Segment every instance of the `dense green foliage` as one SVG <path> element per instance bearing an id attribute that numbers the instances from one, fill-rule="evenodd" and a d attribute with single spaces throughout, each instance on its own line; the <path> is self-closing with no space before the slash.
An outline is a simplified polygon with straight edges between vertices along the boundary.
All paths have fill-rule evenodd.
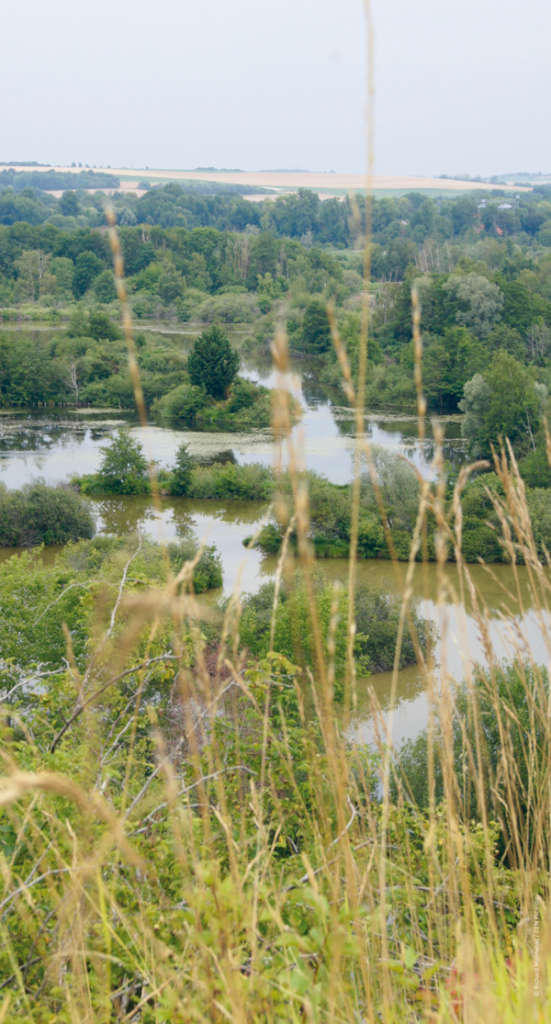
<path id="1" fill-rule="evenodd" d="M 74 188 L 75 184 L 83 190 L 88 189 L 119 188 L 120 180 L 116 175 L 100 170 L 84 169 L 74 173 L 70 171 L 66 172 L 47 169 L 36 169 L 21 171 L 10 168 L 0 170 L 0 187 L 4 190 L 10 188 L 17 192 L 22 192 L 38 190 L 47 191 L 54 191 Z M 64 213 L 67 202 L 63 195 L 58 203 Z"/>
<path id="2" fill-rule="evenodd" d="M 129 372 L 126 345 L 116 324 L 103 310 L 94 308 L 87 312 L 79 305 L 74 310 L 67 332 L 51 335 L 15 331 L 0 333 L 0 397 L 4 406 L 68 405 L 105 407 L 135 410 L 134 388 Z M 269 427 L 271 414 L 271 391 L 257 383 L 238 377 L 233 382 L 224 401 L 215 401 L 205 388 L 189 384 L 187 359 L 180 340 L 167 335 L 148 332 L 137 336 L 140 379 L 146 404 L 162 422 L 190 429 L 222 429 L 231 431 Z M 238 356 L 230 349 L 233 364 L 238 363 Z"/>
<path id="3" fill-rule="evenodd" d="M 102 462 L 97 476 L 104 493 L 115 494 L 137 494 L 149 492 L 148 467 L 141 444 L 135 439 L 131 437 L 128 429 L 121 428 L 110 444 L 101 449 L 102 453 Z"/>
<path id="4" fill-rule="evenodd" d="M 512 758 L 519 780 L 523 800 L 516 813 L 526 814 L 529 798 L 529 788 L 544 783 L 539 777 L 539 766 L 545 738 L 545 718 L 550 689 L 546 670 L 536 670 L 529 664 L 505 663 L 496 668 L 495 675 L 491 680 L 488 671 L 478 666 L 474 674 L 474 685 L 479 711 L 479 720 L 482 732 L 482 742 L 475 743 L 474 724 L 469 714 L 470 703 L 466 685 L 462 683 L 454 705 L 452 726 L 454 767 L 457 779 L 461 780 L 462 796 L 474 815 L 480 814 L 480 794 L 473 785 L 474 770 L 483 781 L 487 806 L 496 798 L 504 835 L 512 835 L 515 827 L 507 814 L 499 763 L 504 755 Z M 415 740 L 406 742 L 399 751 L 398 774 L 408 798 L 421 808 L 427 807 L 429 802 L 428 777 L 428 734 L 424 729 Z M 441 758 L 435 758 L 434 798 L 437 802 L 443 799 L 444 787 Z M 508 727 L 505 737 L 499 727 L 495 712 L 496 694 L 507 715 Z M 470 742 L 476 765 L 467 767 L 464 759 L 465 737 Z M 526 737 L 531 732 L 532 744 L 530 750 L 526 744 Z M 434 739 L 437 747 L 444 742 L 441 734 Z"/>
<path id="5" fill-rule="evenodd" d="M 312 299 L 306 307 L 300 330 L 291 336 L 291 343 L 294 348 L 307 353 L 320 354 L 327 352 L 331 346 L 331 336 L 326 305 L 322 300 Z"/>
<path id="6" fill-rule="evenodd" d="M 551 347 L 551 201 L 544 185 L 509 202 L 506 195 L 481 188 L 471 195 L 433 200 L 416 193 L 373 200 L 367 402 L 371 408 L 414 409 L 411 291 L 419 292 L 423 341 L 423 388 L 430 412 L 466 412 L 464 431 L 471 453 L 488 455 L 500 437 L 508 436 L 534 487 L 548 482 L 541 425 L 547 409 Z M 172 184 L 137 197 L 116 196 L 127 282 L 137 320 L 160 316 L 212 325 L 216 335 L 220 324 L 248 324 L 247 349 L 268 349 L 278 323 L 285 323 L 293 351 L 317 360 L 312 372 L 328 385 L 339 385 L 341 374 L 331 342 L 326 307 L 331 300 L 355 380 L 358 371 L 362 261 L 358 248 L 365 233 L 365 200 L 359 197 L 353 211 L 349 200 L 323 202 L 308 190 L 255 205 L 233 195 L 199 196 Z M 73 349 L 61 338 L 37 346 L 41 351 L 19 351 L 19 342 L 3 342 L 1 394 L 8 405 L 55 401 L 132 408 L 133 393 L 117 325 L 113 322 L 115 290 L 99 195 L 68 191 L 51 214 L 53 199 L 31 191 L 4 193 L 8 200 L 38 206 L 47 217 L 20 211 L 15 221 L 0 228 L 0 317 L 69 318 Z M 236 366 L 230 366 L 224 380 L 214 382 L 214 361 L 191 357 L 191 369 L 176 345 L 142 342 L 139 359 L 146 401 L 163 421 L 196 429 L 241 430 L 269 425 L 268 394 L 238 379 L 227 390 Z M 214 408 L 205 394 L 226 404 Z"/>
<path id="7" fill-rule="evenodd" d="M 456 412 L 466 384 L 478 373 L 484 376 L 502 351 L 530 370 L 535 381 L 549 385 L 547 363 L 551 347 L 551 260 L 546 242 L 551 205 L 543 191 L 533 191 L 503 210 L 503 193 L 434 201 L 419 194 L 373 200 L 372 288 L 367 401 L 372 407 L 412 408 L 415 403 L 411 338 L 411 289 L 414 284 L 420 295 L 424 348 L 423 383 L 430 410 Z M 326 382 L 338 384 L 341 375 L 330 342 L 325 305 L 334 301 L 339 328 L 356 374 L 362 261 L 350 232 L 348 200 L 323 202 L 308 191 L 256 205 L 229 196 L 190 197 L 203 213 L 191 222 L 140 216 L 140 204 L 186 200 L 186 193 L 171 184 L 164 189 L 150 191 L 140 200 L 120 197 L 121 240 L 132 303 L 136 317 L 172 316 L 184 321 L 251 324 L 252 346 L 271 342 L 277 321 L 285 321 L 293 349 L 324 359 L 319 371 Z M 111 257 L 105 236 L 94 229 L 97 221 L 59 213 L 60 225 L 19 222 L 0 230 L 0 300 L 5 318 L 16 314 L 14 306 L 27 303 L 30 315 L 49 315 L 80 297 L 89 305 L 114 301 Z M 331 238 L 314 227 L 332 211 L 346 231 Z M 507 423 L 498 415 L 489 433 L 508 425 L 519 437 L 527 432 L 520 422 Z M 74 195 L 83 203 L 82 192 L 62 197 L 65 210 L 74 209 Z M 240 207 L 251 219 L 233 221 L 225 214 Z M 193 406 L 196 399 L 186 392 L 180 405 Z M 122 215 L 132 206 L 138 227 Z M 207 211 L 219 211 L 213 221 Z"/>
<path id="8" fill-rule="evenodd" d="M 72 405 L 135 409 L 134 389 L 128 368 L 126 344 L 120 337 L 117 325 L 103 312 L 97 312 L 93 307 L 89 314 L 77 305 L 70 320 L 68 332 L 31 334 L 24 331 L 0 332 L 0 395 L 3 406 Z M 187 378 L 186 357 L 179 344 L 168 337 L 149 333 L 138 339 L 138 361 L 145 400 L 148 406 Z"/>
<path id="9" fill-rule="evenodd" d="M 388 535 L 384 528 L 372 479 L 366 472 L 362 477 L 360 514 L 358 534 L 358 557 L 408 560 L 416 522 L 419 497 L 419 485 L 414 471 L 399 458 L 385 450 L 375 449 L 375 464 L 388 525 Z M 505 494 L 496 474 L 486 473 L 474 477 L 468 482 L 461 495 L 462 519 L 462 552 L 465 562 L 476 562 L 481 558 L 489 563 L 507 561 L 510 557 L 502 544 L 501 521 L 495 502 L 500 504 L 506 520 L 511 519 L 503 509 Z M 307 475 L 309 495 L 309 537 L 316 557 L 347 557 L 350 549 L 351 510 L 351 486 L 337 485 L 310 471 Z M 539 557 L 545 558 L 545 549 L 551 549 L 551 490 L 526 487 L 526 505 L 531 518 L 534 540 Z M 286 524 L 280 522 L 274 517 L 261 531 L 255 543 L 268 554 L 276 554 L 280 551 Z M 434 518 L 429 514 L 426 547 L 420 544 L 415 558 L 435 560 Z M 452 486 L 444 509 L 453 529 L 452 502 Z M 285 476 L 281 482 L 284 495 L 291 506 L 290 481 Z M 448 544 L 448 556 L 451 561 L 455 558 L 453 546 Z M 291 534 L 291 548 L 295 547 L 296 537 Z M 516 557 L 521 563 L 524 557 L 519 550 Z"/>
<path id="10" fill-rule="evenodd" d="M 189 492 L 192 483 L 193 475 L 193 461 L 187 444 L 183 443 L 177 448 L 175 464 L 172 473 L 170 485 L 170 494 L 177 496 L 186 496 Z"/>
<path id="11" fill-rule="evenodd" d="M 419 486 L 414 470 L 398 457 L 382 449 L 374 448 L 378 484 L 385 508 L 388 534 L 382 521 L 373 480 L 367 472 L 362 475 L 358 546 L 358 557 L 408 560 L 417 517 Z M 157 473 L 162 494 L 206 499 L 267 501 L 274 498 L 277 485 L 288 508 L 292 509 L 292 481 L 286 473 L 277 482 L 271 468 L 258 464 L 215 463 L 209 466 L 194 464 L 184 443 L 177 452 L 176 465 L 172 469 L 161 467 Z M 503 488 L 496 474 L 486 473 L 473 477 L 461 494 L 463 559 L 467 562 L 477 562 L 480 558 L 489 563 L 510 560 L 501 540 L 501 516 L 505 514 Z M 316 557 L 347 557 L 350 549 L 351 512 L 351 485 L 335 485 L 322 476 L 311 471 L 306 474 L 309 496 L 309 538 Z M 141 446 L 123 430 L 104 451 L 104 464 L 109 470 L 74 479 L 73 483 L 85 494 L 150 493 L 146 464 Z M 551 550 L 551 489 L 526 487 L 526 505 L 531 518 L 534 540 L 539 557 L 544 558 L 546 549 Z M 273 516 L 254 541 L 266 554 L 278 554 L 287 524 Z M 435 560 L 434 518 L 429 516 L 426 548 L 420 545 L 415 558 Z M 452 517 L 453 477 L 451 478 L 444 513 Z M 291 550 L 296 547 L 296 535 L 292 531 L 290 539 Z M 453 560 L 455 551 L 450 543 L 447 556 Z M 524 555 L 519 551 L 516 558 L 521 562 Z"/>
<path id="12" fill-rule="evenodd" d="M 535 438 L 547 410 L 548 398 L 547 388 L 544 384 L 535 382 L 531 368 L 526 368 L 507 352 L 498 351 L 484 375 L 478 373 L 464 385 L 464 399 L 458 404 L 465 415 L 462 425 L 462 433 L 470 442 L 473 455 L 491 456 L 492 444 L 497 451 L 501 439 L 509 438 L 515 452 L 521 454 L 530 448 L 535 449 Z"/>
<path id="13" fill-rule="evenodd" d="M 271 468 L 263 465 L 254 463 L 241 465 L 228 462 L 224 464 L 213 463 L 209 466 L 195 465 L 188 493 L 189 497 L 212 499 L 231 499 L 253 501 L 268 501 L 273 497 L 274 487 L 274 480 Z"/>
<path id="14" fill-rule="evenodd" d="M 237 377 L 229 390 L 227 398 L 217 401 L 210 396 L 204 387 L 183 383 L 153 403 L 152 414 L 161 421 L 175 427 L 206 431 L 210 430 L 241 431 L 258 428 L 269 428 L 271 421 L 271 393 L 269 389 L 255 382 Z"/>
<path id="15" fill-rule="evenodd" d="M 25 486 L 19 490 L 9 490 L 1 483 L 0 488 L 0 547 L 36 546 L 41 544 L 50 545 L 59 545 L 85 538 L 91 538 L 95 531 L 94 522 L 89 509 L 75 492 L 66 488 L 47 486 L 39 481 Z"/>
<path id="16" fill-rule="evenodd" d="M 189 454 L 188 446 L 183 442 L 177 450 L 175 464 L 172 469 L 161 467 L 157 473 L 160 490 L 165 495 L 213 499 L 231 499 L 267 501 L 274 495 L 274 476 L 271 468 L 258 464 L 213 463 L 210 467 L 195 463 Z M 129 434 L 128 429 L 121 429 L 103 450 L 103 461 L 98 473 L 74 478 L 73 484 L 79 487 L 82 493 L 95 495 L 116 494 L 149 494 L 151 490 L 147 464 L 141 444 Z"/>
<path id="17" fill-rule="evenodd" d="M 131 560 L 131 579 L 127 584 L 128 592 L 140 592 L 149 586 L 162 584 L 166 579 L 167 565 L 159 545 L 149 540 L 135 537 L 109 537 L 100 535 L 92 539 L 70 544 L 57 556 L 53 564 L 42 565 L 39 552 L 16 554 L 0 565 L 0 660 L 14 659 L 17 664 L 43 663 L 55 668 L 62 665 L 68 647 L 63 625 L 68 627 L 77 664 L 82 667 L 87 655 L 86 649 L 91 630 L 94 599 L 106 589 L 110 599 L 126 564 Z M 193 590 L 198 593 L 222 586 L 222 575 L 220 558 L 214 546 L 205 547 L 193 572 Z M 198 545 L 193 534 L 168 544 L 168 564 L 172 573 L 178 573 L 184 564 L 195 557 Z"/>
<path id="18" fill-rule="evenodd" d="M 400 616 L 400 601 L 386 593 L 363 586 L 357 589 L 355 601 L 355 616 L 357 627 L 354 649 L 357 671 L 360 676 L 393 669 Z M 315 668 L 316 662 L 314 637 L 308 590 L 301 572 L 290 579 L 286 578 L 280 590 L 274 629 L 273 649 L 286 658 L 297 662 L 303 670 Z M 263 585 L 257 593 L 245 598 L 240 623 L 240 639 L 254 657 L 265 658 L 269 651 L 275 584 L 271 582 Z M 335 596 L 333 585 L 317 573 L 313 579 L 317 616 L 324 643 L 326 647 Z M 346 657 L 346 637 L 348 602 L 346 591 L 342 589 L 338 595 L 338 622 L 334 639 L 335 652 L 334 657 L 337 679 L 342 679 Z M 425 655 L 434 638 L 434 628 L 414 611 L 411 621 L 420 648 Z M 401 647 L 399 668 L 416 663 L 416 653 L 409 622 L 405 628 Z"/>
<path id="19" fill-rule="evenodd" d="M 181 227 L 189 228 L 208 227 L 223 231 L 265 230 L 276 236 L 301 239 L 310 244 L 350 247 L 365 232 L 366 206 L 364 195 L 357 195 L 352 203 L 349 197 L 321 201 L 317 193 L 301 188 L 298 193 L 256 203 L 247 202 L 238 195 L 239 187 L 196 182 L 183 182 L 152 188 L 139 198 L 131 193 L 116 193 L 114 200 L 119 222 L 124 225 L 142 224 L 166 228 Z M 550 187 L 539 185 L 530 193 L 522 193 L 517 201 L 490 187 L 474 186 L 472 195 L 444 195 L 437 199 L 418 193 L 372 200 L 371 219 L 375 247 L 373 254 L 376 277 L 404 272 L 416 248 L 430 240 L 442 246 L 467 238 L 477 241 L 479 235 L 496 239 L 516 238 L 523 244 L 549 246 Z M 0 201 L 12 195 L 18 198 L 23 189 L 28 206 L 22 209 L 18 219 L 36 224 L 49 217 L 64 215 L 67 208 L 74 215 L 75 207 L 62 196 L 60 200 L 40 192 L 40 176 L 59 173 L 33 170 L 25 172 L 1 171 L 8 188 L 0 195 Z M 103 223 L 103 196 L 78 191 L 79 215 L 93 227 Z M 50 188 L 65 188 L 101 186 L 98 179 L 101 172 L 83 171 L 79 176 L 65 175 L 65 181 Z M 449 256 L 445 248 L 443 252 L 433 250 L 426 255 L 429 264 L 441 264 Z M 207 190 L 219 192 L 214 195 L 204 194 Z M 90 175 L 90 183 L 85 183 L 85 175 Z"/>
<path id="20" fill-rule="evenodd" d="M 218 325 L 213 325 L 210 329 L 204 331 L 194 343 L 188 358 L 188 372 L 191 385 L 200 388 L 204 388 L 208 395 L 215 400 L 223 400 L 227 398 L 229 389 L 235 380 L 239 366 L 239 355 L 232 347 L 227 337 Z"/>

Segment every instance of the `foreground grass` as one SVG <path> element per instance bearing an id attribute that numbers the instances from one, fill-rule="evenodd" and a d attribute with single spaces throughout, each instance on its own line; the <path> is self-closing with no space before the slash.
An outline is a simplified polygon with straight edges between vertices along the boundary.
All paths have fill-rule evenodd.
<path id="1" fill-rule="evenodd" d="M 488 644 L 488 664 L 483 690 L 468 677 L 459 701 L 450 677 L 430 665 L 430 651 L 417 646 L 430 703 L 424 797 L 416 799 L 412 765 L 387 743 L 384 723 L 373 702 L 380 740 L 370 748 L 348 742 L 345 722 L 355 683 L 348 674 L 339 715 L 334 704 L 335 663 L 340 595 L 336 590 L 322 638 L 315 599 L 310 606 L 311 668 L 278 652 L 275 640 L 257 662 L 246 657 L 239 637 L 240 601 L 234 597 L 213 643 L 208 611 L 202 611 L 191 592 L 193 561 L 172 570 L 158 589 L 124 591 L 138 554 L 120 556 L 120 583 L 96 598 L 78 652 L 57 668 L 3 661 L 2 747 L 5 771 L 0 787 L 2 868 L 0 973 L 5 1021 L 269 1021 L 527 1021 L 547 1019 L 551 1000 L 549 909 L 551 735 L 548 678 L 518 644 L 518 659 L 505 678 Z M 519 552 L 530 569 L 535 604 L 544 618 L 550 587 L 534 542 L 519 478 L 503 463 L 499 468 L 516 534 L 503 536 L 513 562 Z M 458 592 L 472 586 L 455 525 Z M 413 644 L 418 627 L 405 602 L 401 613 Z M 451 529 L 437 504 L 432 509 L 442 539 Z M 304 594 L 308 594 L 309 562 L 305 558 Z M 479 629 L 487 636 L 484 613 L 478 612 Z M 496 741 L 488 744 L 488 714 Z"/>
<path id="2" fill-rule="evenodd" d="M 124 1021 L 225 1022 L 431 1022 L 546 1021 L 551 1005 L 550 863 L 551 737 L 548 675 L 530 659 L 530 646 L 511 623 L 512 664 L 501 667 L 462 552 L 464 471 L 448 498 L 444 482 L 396 492 L 417 508 L 404 572 L 399 564 L 382 480 L 369 447 L 364 447 L 379 520 L 364 521 L 365 537 L 382 530 L 404 592 L 399 612 L 389 717 L 383 718 L 372 692 L 373 745 L 353 744 L 347 728 L 355 701 L 356 645 L 366 643 L 354 622 L 354 556 L 361 539 L 362 482 L 358 471 L 349 499 L 351 566 L 346 606 L 338 589 L 318 595 L 312 573 L 309 497 L 290 438 L 291 410 L 282 391 L 274 407 L 274 429 L 289 442 L 289 490 L 275 498 L 281 548 L 269 619 L 264 606 L 242 608 L 237 592 L 228 603 L 222 625 L 213 630 L 212 611 L 196 602 L 192 582 L 202 554 L 182 552 L 180 567 L 167 549 L 154 551 L 155 574 L 140 572 L 141 547 L 117 549 L 97 575 L 98 586 L 78 603 L 78 638 L 63 619 L 64 657 L 6 657 L 0 664 L 2 686 L 0 820 L 1 1021 L 41 1024 Z M 427 552 L 430 534 L 440 568 L 453 555 L 459 599 L 469 592 L 488 665 L 483 673 L 465 659 L 466 684 L 458 689 L 443 665 L 437 667 L 409 601 L 417 552 Z M 551 660 L 548 608 L 551 588 L 517 467 L 503 456 L 495 465 L 500 489 L 492 504 L 506 560 L 528 566 L 532 598 Z M 392 745 L 392 714 L 403 642 L 413 648 L 425 680 L 429 717 L 424 746 L 397 752 Z M 303 569 L 299 595 L 281 590 L 289 546 L 294 544 Z M 240 640 L 240 623 L 263 638 L 255 659 Z M 50 601 L 30 626 L 49 638 Z M 277 629 L 280 596 L 290 647 L 281 652 Z M 17 636 L 16 616 L 0 622 L 0 638 Z M 286 369 L 283 343 L 274 351 L 279 370 Z M 317 503 L 321 522 L 331 511 L 331 502 Z M 334 701 L 342 667 L 342 704 Z M 437 444 L 435 469 L 442 471 L 442 452 Z M 449 585 L 441 571 L 441 604 Z M 338 620 L 346 614 L 344 639 Z"/>

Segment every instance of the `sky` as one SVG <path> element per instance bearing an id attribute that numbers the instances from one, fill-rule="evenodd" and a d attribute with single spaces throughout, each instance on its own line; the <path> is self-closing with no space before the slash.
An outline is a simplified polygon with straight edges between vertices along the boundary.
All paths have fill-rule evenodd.
<path id="1" fill-rule="evenodd" d="M 186 169 L 209 166 L 252 170 L 295 169 L 363 173 L 367 165 L 367 30 L 363 0 L 211 0 L 96 0 L 87 6 L 70 0 L 30 0 L 2 8 L 3 55 L 0 64 L 0 161 L 36 160 L 44 163 Z M 519 171 L 551 172 L 551 91 L 548 41 L 551 35 L 551 3 L 539 0 L 372 0 L 374 111 L 373 169 L 380 174 L 495 174 Z"/>

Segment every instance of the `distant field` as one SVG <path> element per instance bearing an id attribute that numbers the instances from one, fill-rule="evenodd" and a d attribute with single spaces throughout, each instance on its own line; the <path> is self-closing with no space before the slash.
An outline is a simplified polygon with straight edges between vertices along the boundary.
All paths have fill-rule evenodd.
<path id="1" fill-rule="evenodd" d="M 183 180 L 243 185 L 273 189 L 280 193 L 293 192 L 300 188 L 307 188 L 322 194 L 336 195 L 365 190 L 366 180 L 364 175 L 290 171 L 280 172 L 190 171 L 186 170 L 109 168 L 110 172 L 120 177 L 122 190 L 136 190 L 140 181 L 158 182 Z M 469 181 L 410 176 L 377 176 L 371 178 L 371 190 L 377 193 L 395 194 L 399 192 L 423 191 L 435 195 L 443 193 L 458 193 L 479 188 L 488 188 L 506 191 L 531 191 L 530 186 L 516 186 L 511 183 L 504 185 L 486 185 Z M 56 170 L 74 172 L 76 177 L 82 169 L 67 167 L 51 167 Z M 21 165 L 20 170 L 30 170 Z"/>

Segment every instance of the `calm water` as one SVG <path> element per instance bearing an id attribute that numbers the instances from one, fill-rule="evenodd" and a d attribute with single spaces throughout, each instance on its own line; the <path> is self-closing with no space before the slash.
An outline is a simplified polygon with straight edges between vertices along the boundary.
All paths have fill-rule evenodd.
<path id="1" fill-rule="evenodd" d="M 124 423 L 129 423 L 134 434 L 162 465 L 170 465 L 181 441 L 186 440 L 194 457 L 205 461 L 231 458 L 240 463 L 254 461 L 271 464 L 274 457 L 271 430 L 257 430 L 242 434 L 217 432 L 209 433 L 177 431 L 153 425 L 148 428 L 147 436 L 132 416 L 111 410 L 53 411 L 37 410 L 20 412 L 0 409 L 0 479 L 9 487 L 18 487 L 38 476 L 54 484 L 73 475 L 97 471 L 101 459 L 100 448 L 110 434 Z M 355 423 L 338 390 L 324 388 L 316 383 L 316 365 L 295 362 L 286 378 L 286 385 L 303 405 L 304 415 L 294 431 L 294 439 L 306 466 L 326 475 L 333 482 L 342 484 L 351 480 Z M 413 461 L 423 473 L 428 473 L 434 447 L 430 440 L 422 443 L 417 440 L 417 421 L 411 417 L 367 412 L 366 431 L 372 442 L 399 451 Z M 446 419 L 446 457 L 456 463 L 465 459 L 458 417 Z M 266 361 L 255 361 L 248 355 L 243 357 L 241 373 L 270 387 L 276 384 L 275 376 Z M 171 328 L 169 332 L 176 344 L 187 350 L 198 331 L 178 332 Z M 237 332 L 233 332 L 237 343 L 242 339 Z"/>
<path id="2" fill-rule="evenodd" d="M 101 458 L 100 447 L 123 422 L 161 465 L 172 465 L 178 445 L 185 439 L 195 457 L 203 461 L 232 459 L 240 463 L 255 461 L 271 464 L 275 455 L 270 431 L 252 431 L 246 434 L 182 432 L 151 425 L 146 436 L 134 417 L 108 410 L 86 410 L 77 412 L 0 410 L 0 480 L 12 489 L 39 477 L 51 484 L 98 470 Z M 237 587 L 250 593 L 274 575 L 275 560 L 244 548 L 243 539 L 253 533 L 267 511 L 263 503 L 198 501 L 186 499 L 164 499 L 161 517 L 156 516 L 150 499 L 141 497 L 89 499 L 100 532 L 127 533 L 141 527 L 150 537 L 172 539 L 192 527 L 199 539 L 216 545 L 222 556 L 225 593 Z M 338 392 L 322 388 L 316 382 L 316 366 L 295 363 L 285 385 L 298 397 L 304 409 L 303 419 L 293 432 L 306 466 L 322 473 L 337 484 L 351 480 L 354 422 Z M 499 656 L 511 655 L 511 625 L 527 634 L 535 660 L 547 663 L 549 659 L 541 629 L 531 603 L 525 570 L 519 570 L 523 594 L 522 604 L 506 599 L 505 588 L 513 588 L 512 570 L 506 566 L 492 566 L 493 576 L 477 565 L 472 571 L 490 622 L 490 632 Z M 469 608 L 450 598 L 444 607 L 436 603 L 436 567 L 429 566 L 424 575 L 420 566 L 414 580 L 414 601 L 420 613 L 436 622 L 440 635 L 434 658 L 459 680 L 464 676 L 465 658 L 483 659 L 484 652 Z M 417 439 L 417 423 L 413 418 L 367 413 L 366 432 L 373 442 L 400 452 L 412 460 L 424 474 L 429 474 L 434 449 L 430 441 L 421 444 Z M 427 710 L 422 681 L 416 666 L 399 673 L 394 739 L 414 736 L 426 721 Z M 359 563 L 358 578 L 395 593 L 400 589 L 391 563 L 371 561 Z M 366 739 L 372 736 L 367 683 L 361 682 L 358 691 L 358 709 L 352 728 L 355 735 Z M 458 417 L 445 422 L 447 459 L 458 464 L 465 460 Z M 242 373 L 269 386 L 276 384 L 271 368 L 246 356 L 242 361 Z M 370 678 L 383 709 L 389 708 L 390 674 Z M 321 561 L 320 569 L 330 577 L 347 580 L 347 564 L 340 560 Z M 196 332 L 171 331 L 177 344 L 188 348 Z M 5 550 L 0 552 L 2 560 L 14 552 Z M 44 552 L 45 561 L 54 556 L 54 551 Z M 448 570 L 452 582 L 455 571 L 453 565 Z"/>

